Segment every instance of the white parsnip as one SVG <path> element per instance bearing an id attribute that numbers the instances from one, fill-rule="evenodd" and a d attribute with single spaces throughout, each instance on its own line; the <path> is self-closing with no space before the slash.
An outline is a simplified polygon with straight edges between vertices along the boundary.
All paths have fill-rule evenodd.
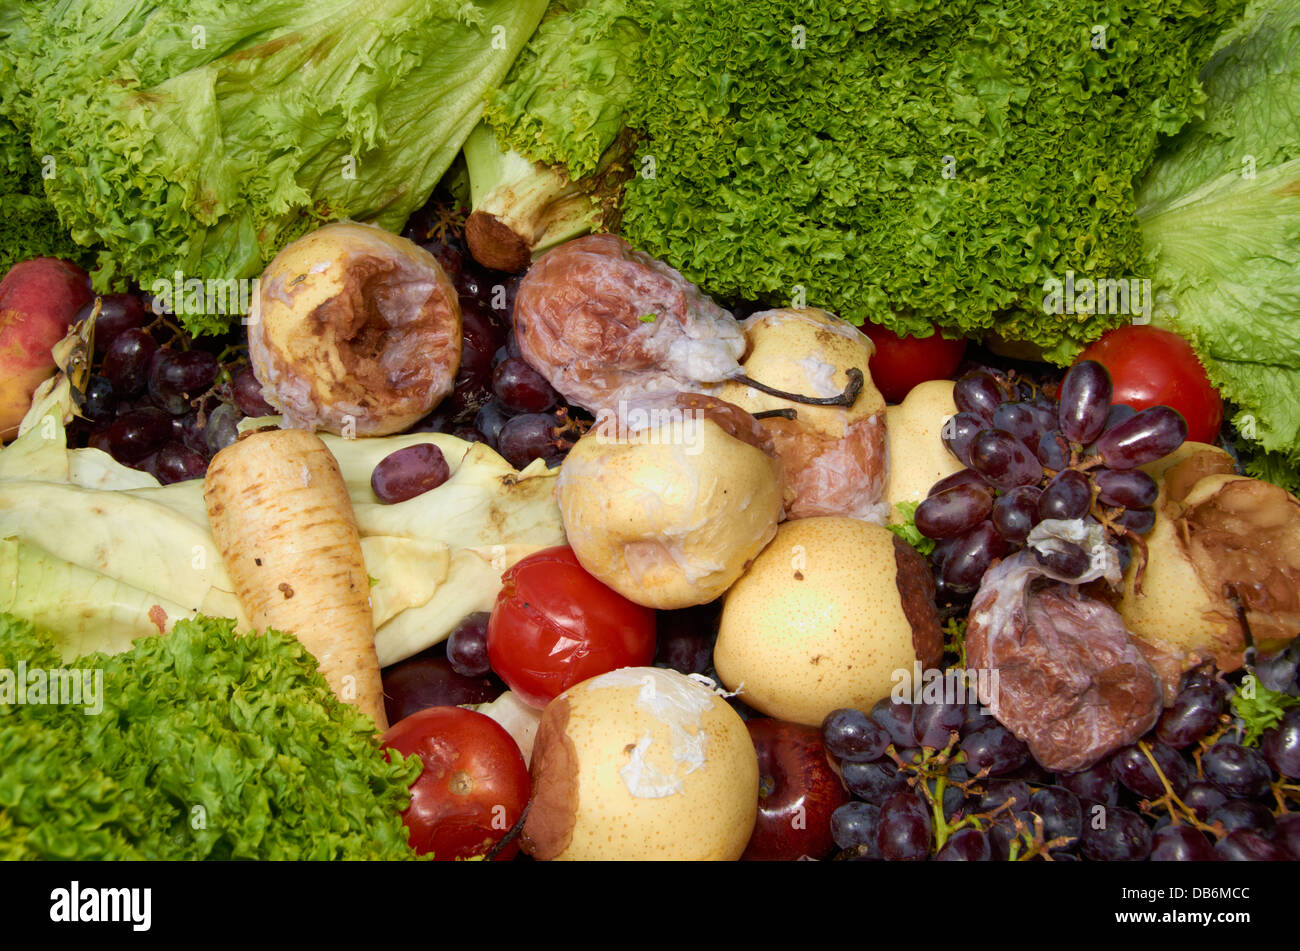
<path id="1" fill-rule="evenodd" d="M 209 466 L 203 491 L 213 535 L 248 620 L 257 629 L 273 628 L 294 634 L 319 661 L 321 672 L 337 696 L 371 716 L 380 730 L 387 728 L 366 571 L 354 511 L 336 460 L 319 437 L 304 430 L 289 429 L 249 433 L 217 454 Z"/>

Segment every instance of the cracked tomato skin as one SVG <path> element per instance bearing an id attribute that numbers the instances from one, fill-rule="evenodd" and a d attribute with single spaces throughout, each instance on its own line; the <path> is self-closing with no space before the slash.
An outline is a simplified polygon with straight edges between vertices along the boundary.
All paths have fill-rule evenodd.
<path id="1" fill-rule="evenodd" d="M 636 604 L 604 584 L 584 569 L 569 546 L 556 546 L 524 557 L 502 575 L 502 587 L 488 623 L 487 642 L 490 667 L 523 702 L 540 709 L 569 687 L 605 672 L 628 666 L 650 666 L 656 650 L 656 622 L 654 610 Z"/>
<path id="2" fill-rule="evenodd" d="M 485 856 L 520 820 L 531 791 L 528 767 L 516 742 L 504 728 L 488 716 L 456 706 L 428 707 L 395 723 L 381 738 L 381 745 L 396 750 L 404 756 L 419 755 L 425 767 L 410 789 L 411 802 L 402 815 L 413 850 L 441 861 Z M 501 860 L 512 859 L 518 850 L 517 839 L 510 842 L 495 858 Z"/>

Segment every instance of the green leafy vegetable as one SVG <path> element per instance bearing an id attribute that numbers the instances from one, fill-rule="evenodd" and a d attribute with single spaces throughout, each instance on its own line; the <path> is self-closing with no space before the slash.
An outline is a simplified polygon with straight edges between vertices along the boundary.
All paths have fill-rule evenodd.
<path id="1" fill-rule="evenodd" d="M 1252 675 L 1248 675 L 1240 686 L 1235 688 L 1230 700 L 1234 715 L 1242 720 L 1243 726 L 1243 744 L 1250 746 L 1256 746 L 1263 733 L 1280 723 L 1287 709 L 1300 705 L 1300 699 L 1267 688 Z"/>
<path id="2" fill-rule="evenodd" d="M 176 272 L 205 281 L 254 277 L 283 245 L 330 219 L 353 218 L 396 230 L 428 197 L 480 117 L 483 94 L 498 84 L 542 17 L 546 0 L 326 0 L 314 4 L 277 0 L 235 5 L 212 0 L 45 0 L 24 5 L 20 23 L 11 16 L 0 72 L 0 109 L 29 139 L 34 153 L 54 156 L 56 174 L 44 183 L 49 200 L 78 243 L 104 245 L 96 280 L 102 288 L 134 278 L 147 290 Z M 225 331 L 237 316 L 208 314 L 186 316 L 187 330 L 205 333 Z"/>
<path id="3" fill-rule="evenodd" d="M 1157 309 L 1155 321 L 1189 338 L 1213 382 L 1236 408 L 1233 423 L 1258 454 L 1248 462 L 1249 471 L 1294 491 L 1300 488 L 1300 246 L 1300 5 L 1291 0 L 1257 1 L 1202 74 L 1207 94 L 1204 119 L 1185 130 L 1152 169 L 1139 195 L 1142 230 L 1158 267 L 1154 278 L 1172 306 Z"/>
<path id="4" fill-rule="evenodd" d="M 66 859 L 268 859 L 273 860 L 412 859 L 400 813 L 407 805 L 409 785 L 420 772 L 419 758 L 391 761 L 376 745 L 370 719 L 332 696 L 311 655 L 294 638 L 277 633 L 237 636 L 233 621 L 202 618 L 178 623 L 170 636 L 142 638 L 128 654 L 83 656 L 67 667 L 102 677 L 97 715 L 85 704 L 7 703 L 0 711 L 0 857 Z M 52 642 L 12 615 L 0 615 L 0 670 L 60 668 Z"/>
<path id="5" fill-rule="evenodd" d="M 646 33 L 628 14 L 623 0 L 565 0 L 555 3 L 499 88 L 490 93 L 483 118 L 504 145 L 536 162 L 563 166 L 571 179 L 579 179 L 598 171 L 604 154 L 622 136 L 629 101 L 635 93 L 629 68 Z"/>
<path id="6" fill-rule="evenodd" d="M 15 263 L 34 257 L 58 257 L 82 264 L 90 263 L 86 249 L 77 246 L 60 223 L 53 207 L 45 197 L 40 167 L 31 155 L 27 141 L 11 122 L 0 116 L 0 277 Z"/>
<path id="7" fill-rule="evenodd" d="M 1195 77 L 1219 34 L 1242 9 L 1243 0 L 1114 0 L 1101 4 L 1054 0 L 877 0 L 849 5 L 808 4 L 794 0 L 669 2 L 626 0 L 632 14 L 649 32 L 633 63 L 629 125 L 646 135 L 626 195 L 621 231 L 634 246 L 664 259 L 715 296 L 781 302 L 800 297 L 852 320 L 880 321 L 896 331 L 929 335 L 931 322 L 965 334 L 1033 341 L 1058 360 L 1126 318 L 1123 314 L 1044 314 L 1043 284 L 1070 271 L 1105 280 L 1140 276 L 1144 259 L 1134 196 L 1135 180 L 1154 156 L 1159 136 L 1179 131 L 1197 112 L 1203 95 Z"/>
<path id="8" fill-rule="evenodd" d="M 936 545 L 935 541 L 921 534 L 914 524 L 915 512 L 920 502 L 900 502 L 895 504 L 895 509 L 902 518 L 901 523 L 892 523 L 885 526 L 892 532 L 901 538 L 917 550 L 920 554 L 928 556 L 933 550 Z"/>

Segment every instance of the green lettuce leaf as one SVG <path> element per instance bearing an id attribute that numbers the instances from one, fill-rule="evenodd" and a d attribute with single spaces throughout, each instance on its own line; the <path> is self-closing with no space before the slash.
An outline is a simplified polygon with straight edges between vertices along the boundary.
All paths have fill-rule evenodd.
<path id="1" fill-rule="evenodd" d="M 634 59 L 629 124 L 646 135 L 627 189 L 622 226 L 625 237 L 721 298 L 825 307 L 854 322 L 877 321 L 898 332 L 929 335 L 932 322 L 963 335 L 1033 342 L 1054 359 L 1066 359 L 1083 343 L 1129 318 L 1122 314 L 1056 314 L 1043 311 L 1044 282 L 1073 272 L 1095 279 L 1139 278 L 1146 267 L 1134 191 L 1162 136 L 1175 133 L 1199 113 L 1204 96 L 1196 76 L 1244 0 L 1119 0 L 1098 4 L 1065 0 L 877 0 L 854 4 L 808 4 L 794 0 L 669 2 L 626 0 L 649 34 Z"/>
<path id="2" fill-rule="evenodd" d="M 334 698 L 311 657 L 294 638 L 274 632 L 237 636 L 234 621 L 200 619 L 180 622 L 170 636 L 141 639 L 130 652 L 113 656 L 94 654 L 77 659 L 67 669 L 83 672 L 80 703 L 0 703 L 0 857 L 59 859 L 257 859 L 276 860 L 413 859 L 400 816 L 421 766 L 417 757 L 391 761 L 374 743 L 374 726 L 368 717 Z M 50 640 L 13 615 L 0 614 L 0 671 L 59 669 L 61 664 Z"/>
<path id="3" fill-rule="evenodd" d="M 597 171 L 602 156 L 624 129 L 628 104 L 634 93 L 630 73 L 631 62 L 646 32 L 628 15 L 624 0 L 582 0 L 555 4 L 519 57 L 502 85 L 489 94 L 483 117 L 502 145 L 536 162 L 564 166 L 572 179 L 578 179 Z"/>
<path id="4" fill-rule="evenodd" d="M 1155 322 L 1188 337 L 1214 383 L 1235 408 L 1231 419 L 1248 446 L 1263 454 L 1247 462 L 1252 472 L 1290 488 L 1296 487 L 1300 450 L 1300 5 L 1292 0 L 1263 0 L 1254 4 L 1201 75 L 1208 94 L 1204 118 L 1177 137 L 1150 171 L 1139 195 L 1142 232 L 1156 267 L 1154 282 L 1168 303 L 1156 309 Z"/>
<path id="5" fill-rule="evenodd" d="M 49 200 L 78 243 L 104 245 L 95 282 L 103 288 L 133 279 L 147 290 L 178 272 L 204 281 L 254 277 L 283 245 L 330 219 L 353 218 L 398 231 L 410 213 L 424 203 L 481 115 L 483 95 L 500 81 L 542 17 L 546 0 L 327 0 L 311 4 L 282 0 L 233 5 L 219 0 L 50 0 L 25 6 L 25 30 L 14 29 L 0 69 L 0 108 L 29 138 L 34 152 L 54 156 L 57 173 L 44 183 Z M 238 315 L 187 315 L 187 329 L 203 334 L 226 330 Z"/>

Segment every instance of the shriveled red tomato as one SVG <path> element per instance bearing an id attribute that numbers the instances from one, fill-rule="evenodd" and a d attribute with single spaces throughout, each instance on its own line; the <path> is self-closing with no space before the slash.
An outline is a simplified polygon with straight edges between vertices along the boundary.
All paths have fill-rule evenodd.
<path id="1" fill-rule="evenodd" d="M 1112 378 L 1113 388 L 1112 403 L 1126 404 L 1139 411 L 1155 405 L 1167 405 L 1179 411 L 1188 424 L 1188 440 L 1211 444 L 1217 441 L 1223 418 L 1223 404 L 1221 396 L 1213 386 L 1190 344 L 1176 333 L 1146 325 L 1128 325 L 1110 330 L 1081 353 L 1078 360 L 1094 360 L 1106 367 Z"/>
<path id="2" fill-rule="evenodd" d="M 570 686 L 620 667 L 650 665 L 656 648 L 655 612 L 623 597 L 586 571 L 568 546 L 557 546 L 528 555 L 506 571 L 488 626 L 487 641 L 490 667 L 523 701 L 539 709 Z"/>
<path id="3" fill-rule="evenodd" d="M 932 380 L 950 378 L 963 358 L 966 347 L 965 339 L 946 339 L 937 331 L 929 337 L 921 338 L 910 336 L 901 337 L 884 327 L 867 323 L 860 328 L 874 343 L 876 350 L 868 365 L 872 380 L 889 404 L 900 403 L 914 386 Z"/>
<path id="4" fill-rule="evenodd" d="M 530 778 L 527 764 L 516 742 L 504 728 L 488 716 L 456 706 L 428 707 L 397 722 L 381 737 L 381 744 L 405 755 L 419 755 L 425 767 L 411 788 L 411 803 L 402 816 L 407 827 L 411 846 L 422 854 L 431 854 L 439 861 L 487 855 L 519 821 L 530 794 Z M 518 851 L 517 841 L 511 841 L 495 857 L 500 860 L 512 858 Z"/>

